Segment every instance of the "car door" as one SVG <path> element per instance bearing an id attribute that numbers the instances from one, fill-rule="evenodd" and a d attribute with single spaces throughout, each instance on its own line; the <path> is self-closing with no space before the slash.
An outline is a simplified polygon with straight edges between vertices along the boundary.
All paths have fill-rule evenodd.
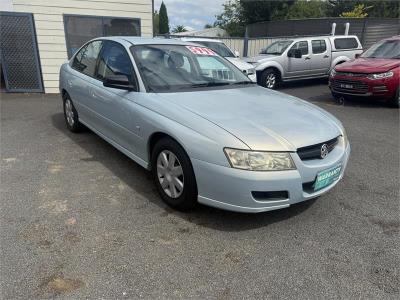
<path id="1" fill-rule="evenodd" d="M 99 53 L 100 53 L 103 43 L 100 39 L 95 41 L 90 42 L 81 48 L 73 58 L 71 64 L 71 70 L 72 76 L 69 76 L 67 81 L 68 91 L 75 106 L 78 112 L 79 118 L 84 122 L 90 125 L 93 121 L 93 114 L 89 99 L 89 88 L 95 74 L 95 70 Z"/>
<path id="2" fill-rule="evenodd" d="M 328 41 L 325 39 L 314 39 L 312 40 L 311 41 L 311 48 L 312 52 L 311 57 L 311 74 L 314 75 L 324 74 L 328 74 L 330 68 L 331 60 L 330 49 L 328 49 Z"/>
<path id="3" fill-rule="evenodd" d="M 136 151 L 136 146 L 139 139 L 139 128 L 135 126 L 137 118 L 136 105 L 132 100 L 127 99 L 128 93 L 137 93 L 138 87 L 137 78 L 132 63 L 131 58 L 125 48 L 119 43 L 112 41 L 105 41 L 104 45 L 98 59 L 98 64 L 96 70 L 96 77 L 93 81 L 89 91 L 89 98 L 92 106 L 97 113 L 95 126 L 98 131 L 109 139 L 130 152 L 134 154 Z M 117 75 L 125 75 L 132 84 L 135 90 L 131 91 L 116 88 L 106 87 L 103 84 L 105 79 Z M 129 95 L 131 99 L 135 96 Z"/>
<path id="4" fill-rule="evenodd" d="M 287 73 L 286 71 L 287 77 L 296 77 L 307 76 L 310 72 L 311 68 L 310 59 L 309 45 L 307 40 L 303 40 L 305 41 L 300 41 L 295 43 L 289 50 L 287 60 L 288 58 L 287 65 Z M 302 56 L 301 58 L 295 58 L 293 54 L 295 49 L 300 49 Z"/>

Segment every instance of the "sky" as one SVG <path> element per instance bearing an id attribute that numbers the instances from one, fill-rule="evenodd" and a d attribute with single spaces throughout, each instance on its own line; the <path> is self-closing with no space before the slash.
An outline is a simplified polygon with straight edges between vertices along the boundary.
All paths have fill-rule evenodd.
<path id="1" fill-rule="evenodd" d="M 222 4 L 227 1 L 225 0 L 163 0 L 167 8 L 170 26 L 171 30 L 175 25 L 184 25 L 188 30 L 192 30 L 203 29 L 205 24 L 213 24 L 215 20 L 215 15 L 221 13 L 222 9 Z M 162 0 L 154 0 L 154 9 L 158 11 L 160 7 Z"/>

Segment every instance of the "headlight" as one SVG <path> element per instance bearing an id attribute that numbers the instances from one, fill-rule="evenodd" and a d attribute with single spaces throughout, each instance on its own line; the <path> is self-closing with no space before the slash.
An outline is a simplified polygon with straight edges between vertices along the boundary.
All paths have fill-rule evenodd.
<path id="1" fill-rule="evenodd" d="M 251 68 L 247 70 L 247 75 L 251 75 L 255 74 L 256 70 L 255 72 L 255 68 Z"/>
<path id="2" fill-rule="evenodd" d="M 336 75 L 336 70 L 334 69 L 332 69 L 330 73 L 330 76 L 333 77 Z"/>
<path id="3" fill-rule="evenodd" d="M 391 71 L 388 72 L 376 74 L 371 74 L 367 76 L 368 78 L 372 80 L 388 78 L 393 76 L 395 74 Z"/>
<path id="4" fill-rule="evenodd" d="M 344 147 L 346 150 L 348 143 L 349 145 L 349 142 L 347 134 L 345 129 L 343 127 L 343 131 L 342 135 L 344 140 Z"/>
<path id="5" fill-rule="evenodd" d="M 289 153 L 285 152 L 275 152 L 253 151 L 233 149 L 229 148 L 225 148 L 224 151 L 232 167 L 245 170 L 262 171 L 270 171 L 287 170 L 291 170 L 296 169 L 295 165 Z"/>

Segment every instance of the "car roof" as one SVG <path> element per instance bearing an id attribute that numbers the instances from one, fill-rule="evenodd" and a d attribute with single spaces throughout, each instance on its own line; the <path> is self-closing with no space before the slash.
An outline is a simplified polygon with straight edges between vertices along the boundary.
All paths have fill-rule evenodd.
<path id="1" fill-rule="evenodd" d="M 323 35 L 319 36 L 300 36 L 286 37 L 278 38 L 276 39 L 283 40 L 302 41 L 302 40 L 307 39 L 314 39 L 333 38 L 357 38 L 357 36 L 355 35 Z"/>
<path id="2" fill-rule="evenodd" d="M 181 38 L 182 41 L 195 42 L 199 42 L 203 41 L 207 42 L 224 43 L 220 40 L 216 39 L 205 38 L 191 37 L 185 37 Z"/>
<path id="3" fill-rule="evenodd" d="M 100 37 L 95 39 L 97 39 L 110 40 L 118 42 L 128 42 L 134 45 L 142 45 L 151 44 L 164 45 L 162 44 L 169 45 L 195 45 L 195 44 L 178 39 L 158 38 L 136 37 L 138 36 L 109 36 L 107 37 Z"/>

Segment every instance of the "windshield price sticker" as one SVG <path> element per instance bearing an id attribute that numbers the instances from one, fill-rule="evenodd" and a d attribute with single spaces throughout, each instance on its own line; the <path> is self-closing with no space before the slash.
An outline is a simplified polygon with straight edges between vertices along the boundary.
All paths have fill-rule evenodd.
<path id="1" fill-rule="evenodd" d="M 186 46 L 186 48 L 190 50 L 193 54 L 198 55 L 204 55 L 213 56 L 217 56 L 217 54 L 212 50 L 208 48 L 202 47 L 190 46 Z"/>

